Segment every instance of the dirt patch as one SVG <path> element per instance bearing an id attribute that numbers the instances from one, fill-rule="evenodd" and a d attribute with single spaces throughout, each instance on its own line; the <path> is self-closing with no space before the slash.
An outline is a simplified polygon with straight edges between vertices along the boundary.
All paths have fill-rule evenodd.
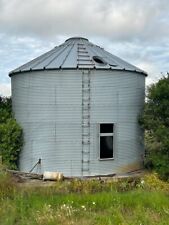
<path id="1" fill-rule="evenodd" d="M 19 185 L 20 186 L 24 186 L 29 187 L 27 186 L 34 187 L 43 187 L 53 186 L 55 185 L 57 181 L 44 181 L 43 179 L 43 175 L 41 174 L 28 173 L 17 171 L 11 170 L 6 171 L 11 175 L 13 181 Z M 142 177 L 145 173 L 145 171 L 143 170 L 139 170 L 128 173 L 125 173 L 116 175 L 116 174 L 100 176 L 86 177 L 64 177 L 64 180 L 68 181 L 76 179 L 87 180 L 98 180 L 102 181 L 111 180 L 117 181 L 118 180 L 122 180 L 127 178 Z"/>

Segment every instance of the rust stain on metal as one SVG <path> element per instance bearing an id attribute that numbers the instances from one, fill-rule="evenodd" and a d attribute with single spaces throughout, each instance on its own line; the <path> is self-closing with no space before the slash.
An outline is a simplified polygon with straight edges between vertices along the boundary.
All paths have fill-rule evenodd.
<path id="1" fill-rule="evenodd" d="M 129 172 L 141 169 L 143 168 L 143 162 L 137 161 L 136 162 L 129 164 L 119 168 L 119 172 Z"/>

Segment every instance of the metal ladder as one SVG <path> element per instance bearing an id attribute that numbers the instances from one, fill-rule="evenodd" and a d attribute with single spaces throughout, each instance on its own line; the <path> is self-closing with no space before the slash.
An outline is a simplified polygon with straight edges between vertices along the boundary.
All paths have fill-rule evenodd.
<path id="1" fill-rule="evenodd" d="M 86 176 L 89 175 L 90 165 L 90 71 L 83 71 L 82 74 L 82 176 Z"/>

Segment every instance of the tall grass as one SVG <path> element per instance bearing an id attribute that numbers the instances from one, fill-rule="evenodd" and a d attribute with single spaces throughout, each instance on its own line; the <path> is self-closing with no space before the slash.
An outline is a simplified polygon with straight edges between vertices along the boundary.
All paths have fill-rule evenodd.
<path id="1" fill-rule="evenodd" d="M 120 181 L 114 182 L 110 180 L 105 182 L 101 181 L 82 181 L 76 180 L 57 183 L 52 187 L 32 187 L 34 188 L 19 187 L 12 181 L 8 174 L 2 174 L 0 178 L 0 224 L 5 225 L 49 225 L 55 225 L 59 224 L 66 225 L 72 224 L 89 225 L 107 225 L 111 224 L 128 225 L 151 225 L 155 224 L 162 225 L 169 224 L 169 188 L 168 184 L 159 180 L 156 175 L 150 175 L 140 179 L 128 179 L 124 181 Z"/>

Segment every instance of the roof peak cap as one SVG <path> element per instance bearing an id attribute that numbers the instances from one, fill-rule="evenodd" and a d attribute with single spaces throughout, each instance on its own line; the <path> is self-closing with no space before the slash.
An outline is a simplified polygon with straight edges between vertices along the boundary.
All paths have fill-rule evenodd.
<path id="1" fill-rule="evenodd" d="M 82 40 L 89 41 L 87 38 L 81 37 L 70 37 L 72 38 L 68 38 L 65 42 L 72 41 L 78 41 Z"/>

